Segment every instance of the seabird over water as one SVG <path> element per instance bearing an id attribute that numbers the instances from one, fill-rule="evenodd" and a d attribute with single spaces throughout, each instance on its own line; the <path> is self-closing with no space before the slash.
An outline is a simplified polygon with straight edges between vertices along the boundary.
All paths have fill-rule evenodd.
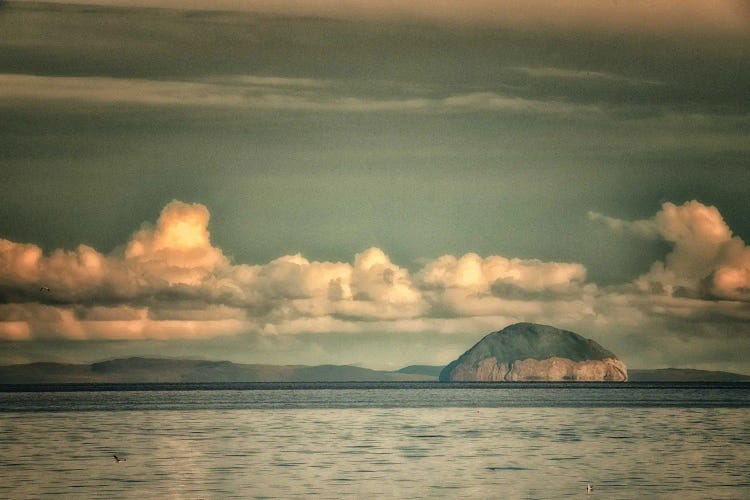
<path id="1" fill-rule="evenodd" d="M 51 289 L 49 287 L 45 286 L 41 286 L 40 288 L 40 292 L 51 292 Z"/>
<path id="2" fill-rule="evenodd" d="M 126 458 L 121 458 L 116 455 L 113 455 L 115 462 L 119 463 L 127 460 Z"/>
<path id="3" fill-rule="evenodd" d="M 593 492 L 593 486 L 591 484 L 587 484 L 587 486 L 586 490 L 589 494 Z"/>

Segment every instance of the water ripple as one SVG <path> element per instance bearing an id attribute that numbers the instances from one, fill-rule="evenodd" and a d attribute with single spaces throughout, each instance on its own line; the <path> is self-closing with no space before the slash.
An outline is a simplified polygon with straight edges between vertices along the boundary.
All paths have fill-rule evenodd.
<path id="1" fill-rule="evenodd" d="M 750 412 L 749 408 L 651 407 L 481 407 L 433 407 L 273 409 L 238 407 L 210 409 L 211 398 L 224 401 L 227 395 L 204 393 L 200 409 L 190 409 L 190 404 L 174 397 L 170 404 L 183 410 L 158 410 L 144 403 L 136 409 L 40 411 L 36 408 L 60 404 L 54 393 L 35 393 L 27 411 L 0 412 L 0 498 L 36 498 L 56 495 L 71 498 L 376 498 L 487 498 L 501 494 L 506 498 L 567 498 L 585 494 L 585 485 L 592 483 L 599 498 L 673 498 L 683 500 L 703 498 L 750 498 Z M 75 393 L 63 398 L 74 406 L 100 402 L 103 407 L 118 405 L 117 393 L 88 393 L 76 403 Z M 128 457 L 126 462 L 115 463 L 111 455 Z M 128 407 L 136 395 L 126 397 Z M 41 400 L 51 394 L 53 402 Z"/>

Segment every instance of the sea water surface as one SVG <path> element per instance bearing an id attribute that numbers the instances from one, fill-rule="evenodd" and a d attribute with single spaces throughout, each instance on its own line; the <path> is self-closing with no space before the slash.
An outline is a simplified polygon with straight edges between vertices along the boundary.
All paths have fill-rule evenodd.
<path id="1" fill-rule="evenodd" d="M 336 498 L 712 498 L 750 498 L 750 384 L 552 384 L 324 383 L 320 384 L 248 384 L 0 386 L 0 498 Z M 594 486 L 593 494 L 586 494 L 586 484 Z M 114 453 L 128 461 L 115 463 Z"/>

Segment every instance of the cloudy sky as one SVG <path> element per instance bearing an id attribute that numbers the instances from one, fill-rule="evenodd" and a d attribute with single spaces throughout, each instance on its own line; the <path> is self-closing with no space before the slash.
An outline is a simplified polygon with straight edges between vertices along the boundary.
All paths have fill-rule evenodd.
<path id="1" fill-rule="evenodd" d="M 0 2 L 0 364 L 42 361 L 85 362 L 134 355 L 220 359 L 251 363 L 300 364 L 336 363 L 394 370 L 408 364 L 446 364 L 487 333 L 519 321 L 540 322 L 576 331 L 612 349 L 632 368 L 677 366 L 750 372 L 750 7 L 741 0 L 526 1 L 184 0 L 83 1 Z"/>

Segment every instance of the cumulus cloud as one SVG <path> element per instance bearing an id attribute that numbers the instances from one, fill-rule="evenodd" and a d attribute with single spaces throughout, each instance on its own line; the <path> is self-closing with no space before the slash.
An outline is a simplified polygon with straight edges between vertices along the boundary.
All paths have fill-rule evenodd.
<path id="1" fill-rule="evenodd" d="M 170 284 L 179 284 L 194 285 L 199 283 L 218 266 L 225 266 L 227 262 L 220 249 L 214 248 L 211 244 L 208 230 L 209 212 L 205 206 L 198 204 L 187 204 L 174 200 L 164 208 L 155 227 L 145 227 L 133 235 L 126 248 L 124 256 L 125 261 L 137 267 L 145 275 L 165 280 Z"/>
<path id="2" fill-rule="evenodd" d="M 664 203 L 661 210 L 651 219 L 630 222 L 612 218 L 593 212 L 588 213 L 590 219 L 603 222 L 614 231 L 628 231 L 644 237 L 658 237 L 672 244 L 672 249 L 663 261 L 656 261 L 649 271 L 636 279 L 635 284 L 641 292 L 700 298 L 750 301 L 750 249 L 740 237 L 734 235 L 717 208 L 692 200 L 679 205 L 668 202 Z"/>
<path id="3" fill-rule="evenodd" d="M 420 274 L 420 280 L 427 286 L 471 288 L 484 291 L 497 282 L 510 283 L 525 289 L 537 290 L 568 286 L 572 283 L 584 282 L 586 273 L 585 267 L 580 264 L 545 262 L 535 259 L 527 260 L 514 258 L 510 259 L 500 256 L 492 256 L 485 258 L 473 253 L 469 253 L 459 258 L 449 255 L 443 256 L 427 264 Z"/>
<path id="4" fill-rule="evenodd" d="M 536 317 L 554 301 L 565 301 L 580 297 L 587 270 L 583 265 L 575 263 L 544 262 L 537 260 L 511 259 L 500 256 L 491 256 L 484 258 L 472 252 L 459 258 L 451 255 L 442 256 L 426 264 L 417 276 L 420 286 L 424 289 L 426 298 L 431 304 L 434 313 L 458 316 L 513 315 L 524 317 Z"/>
<path id="5" fill-rule="evenodd" d="M 302 317 L 317 317 L 329 315 L 367 321 L 385 318 L 414 317 L 422 313 L 424 307 L 420 293 L 413 285 L 408 271 L 392 263 L 387 255 L 379 248 L 371 248 L 355 256 L 354 263 L 310 262 L 299 254 L 280 257 L 264 265 L 253 266 L 241 265 L 227 269 L 223 278 L 237 293 L 234 299 L 274 323 Z"/>
<path id="6" fill-rule="evenodd" d="M 368 331 L 367 325 L 388 323 L 394 328 L 411 328 L 428 318 L 507 315 L 530 317 L 580 298 L 585 280 L 585 269 L 582 265 L 469 254 L 459 257 L 448 255 L 430 261 L 413 275 L 407 269 L 392 262 L 384 250 L 374 247 L 355 255 L 352 262 L 313 262 L 298 254 L 283 256 L 261 265 L 234 264 L 211 242 L 209 228 L 210 213 L 205 206 L 174 201 L 166 205 L 154 224 L 143 224 L 118 251 L 107 256 L 85 245 L 72 251 L 56 250 L 46 256 L 37 245 L 0 240 L 0 292 L 7 302 L 0 311 L 0 335 L 9 339 L 60 337 L 81 339 L 102 338 L 165 338 L 250 332 L 272 333 L 337 331 L 341 332 Z"/>
<path id="7" fill-rule="evenodd" d="M 207 230 L 208 212 L 204 206 L 173 201 L 164 208 L 155 226 L 142 228 L 133 235 L 127 245 L 123 255 L 104 255 L 83 244 L 73 251 L 56 250 L 47 256 L 35 245 L 0 240 L 0 293 L 7 303 L 0 305 L 0 338 L 19 340 L 24 339 L 61 337 L 75 339 L 121 339 L 202 337 L 238 333 L 249 328 L 251 323 L 243 310 L 204 304 L 202 300 L 194 300 L 215 269 L 229 265 L 220 250 L 211 246 Z M 158 309 L 168 304 L 169 313 Z M 162 295 L 173 298 L 164 302 Z"/>
<path id="8" fill-rule="evenodd" d="M 164 208 L 154 227 L 144 227 L 133 235 L 127 245 L 123 256 L 104 255 L 84 244 L 72 251 L 58 249 L 46 257 L 38 246 L 0 239 L 0 286 L 4 285 L 10 293 L 36 294 L 39 299 L 63 302 L 114 301 L 137 297 L 176 284 L 196 285 L 201 282 L 217 267 L 228 265 L 220 249 L 211 246 L 207 229 L 209 216 L 206 208 L 198 204 L 189 205 L 174 200 Z M 50 288 L 49 292 L 43 291 L 42 287 Z"/>
<path id="9" fill-rule="evenodd" d="M 83 298 L 101 287 L 106 278 L 119 273 L 109 263 L 109 259 L 92 248 L 82 244 L 73 251 L 56 250 L 50 256 L 44 256 L 41 248 L 32 244 L 17 243 L 0 238 L 0 285 L 4 285 L 20 293 L 29 293 L 50 283 L 55 283 L 55 297 L 62 300 L 74 300 Z"/>
<path id="10" fill-rule="evenodd" d="M 639 279 L 639 283 L 651 284 L 656 283 L 663 285 L 670 292 L 684 288 L 698 293 L 702 296 L 723 299 L 750 301 L 750 249 L 741 238 L 734 236 L 716 207 L 704 205 L 694 200 L 679 206 L 666 202 L 655 218 L 660 233 L 663 238 L 674 245 L 673 249 L 663 262 L 656 262 L 650 271 Z"/>
<path id="11" fill-rule="evenodd" d="M 154 224 L 143 224 L 118 251 L 105 255 L 84 244 L 71 251 L 58 249 L 47 255 L 36 245 L 0 239 L 0 340 L 27 340 L 43 338 L 96 339 L 199 338 L 246 333 L 262 334 L 396 332 L 428 331 L 453 333 L 460 328 L 499 328 L 514 321 L 537 321 L 577 329 L 643 328 L 665 321 L 746 321 L 750 316 L 746 302 L 750 301 L 750 252 L 744 242 L 733 234 L 716 208 L 693 201 L 678 206 L 667 202 L 652 219 L 627 223 L 595 213 L 589 217 L 616 230 L 651 237 L 655 234 L 674 245 L 670 253 L 630 285 L 601 288 L 586 281 L 586 269 L 582 264 L 467 254 L 461 256 L 445 255 L 427 261 L 414 272 L 393 262 L 383 249 L 373 247 L 355 255 L 350 262 L 310 261 L 300 254 L 285 255 L 264 264 L 236 264 L 212 243 L 209 230 L 210 213 L 205 206 L 174 201 L 166 205 Z"/>
<path id="12" fill-rule="evenodd" d="M 412 282 L 408 270 L 394 264 L 382 250 L 374 247 L 356 255 L 353 263 L 309 261 L 299 254 L 283 256 L 264 265 L 233 265 L 211 241 L 208 229 L 209 213 L 206 206 L 173 201 L 164 208 L 155 224 L 147 224 L 134 233 L 118 254 L 104 255 L 85 245 L 73 251 L 57 250 L 46 256 L 37 245 L 0 240 L 0 291 L 7 302 L 0 314 L 0 336 L 15 339 L 57 336 L 72 338 L 132 338 L 213 335 L 252 331 L 271 332 L 299 323 L 317 324 L 335 326 L 337 317 L 363 321 L 416 317 L 424 312 L 425 306 L 420 292 Z"/>

